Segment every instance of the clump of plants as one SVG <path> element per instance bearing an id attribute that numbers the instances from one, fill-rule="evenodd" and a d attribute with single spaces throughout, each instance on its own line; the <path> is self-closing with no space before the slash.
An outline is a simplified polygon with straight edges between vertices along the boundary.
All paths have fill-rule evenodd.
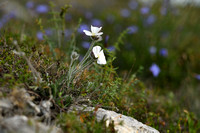
<path id="1" fill-rule="evenodd" d="M 70 7 L 69 5 L 64 6 L 59 13 L 53 10 L 55 5 L 51 3 L 51 14 L 53 18 L 50 22 L 54 22 L 54 31 L 57 39 L 53 39 L 47 35 L 44 26 L 47 22 L 42 19 L 37 19 L 37 22 L 43 34 L 41 41 L 24 33 L 22 34 L 20 30 L 14 33 L 11 26 L 10 29 L 5 28 L 5 31 L 1 33 L 0 44 L 0 89 L 0 97 L 5 97 L 14 90 L 12 88 L 25 88 L 33 98 L 33 102 L 37 104 L 42 101 L 47 100 L 52 102 L 50 122 L 58 125 L 66 132 L 115 132 L 112 123 L 107 127 L 104 120 L 97 122 L 94 115 L 83 113 L 66 113 L 72 104 L 77 104 L 90 106 L 112 110 L 135 118 L 144 123 L 157 129 L 161 132 L 199 132 L 200 124 L 194 114 L 180 107 L 173 92 L 163 92 L 167 95 L 165 97 L 161 96 L 158 91 L 151 88 L 137 78 L 139 74 L 143 73 L 147 71 L 146 67 L 138 67 L 128 72 L 124 72 L 123 77 L 117 72 L 120 70 L 113 65 L 115 61 L 119 63 L 123 58 L 128 64 L 134 60 L 129 58 L 131 51 L 125 51 L 126 42 L 130 41 L 129 37 L 135 32 L 134 27 L 126 29 L 119 34 L 113 35 L 112 39 L 117 40 L 113 45 L 116 50 L 113 51 L 106 48 L 108 41 L 108 37 L 103 38 L 103 32 L 108 31 L 110 28 L 91 25 L 91 32 L 87 29 L 82 29 L 80 34 L 81 20 L 75 27 L 69 40 L 65 41 L 65 37 L 64 26 L 65 28 L 64 16 L 67 14 Z M 157 62 L 157 57 L 146 54 L 139 59 L 140 51 L 134 51 L 134 57 L 142 64 L 147 59 L 152 58 Z M 79 42 L 84 41 L 84 37 L 90 38 L 89 46 L 86 52 L 81 50 Z M 140 49 L 139 44 L 142 43 L 143 50 L 147 53 L 146 41 L 142 42 L 135 36 L 133 37 L 137 39 L 137 49 Z M 153 74 L 159 76 L 158 66 L 153 64 Z M 83 37 L 79 35 L 85 33 Z M 148 60 L 147 64 L 152 64 Z M 152 40 L 153 43 L 155 40 L 151 38 Z M 167 59 L 162 57 L 163 60 Z"/>

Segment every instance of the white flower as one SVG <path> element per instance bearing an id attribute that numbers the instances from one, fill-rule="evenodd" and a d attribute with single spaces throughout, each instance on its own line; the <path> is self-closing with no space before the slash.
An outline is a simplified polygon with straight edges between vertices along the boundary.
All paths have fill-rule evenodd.
<path id="1" fill-rule="evenodd" d="M 86 30 L 83 30 L 83 32 L 88 36 L 95 37 L 99 37 L 104 33 L 99 31 L 103 28 L 101 27 L 97 28 L 99 27 L 93 27 L 91 24 L 91 32 Z"/>
<path id="2" fill-rule="evenodd" d="M 102 51 L 100 46 L 95 46 L 95 48 L 94 46 L 92 50 L 95 57 L 96 59 L 97 57 L 97 63 L 100 64 L 105 65 L 106 64 L 106 60 L 103 50 Z"/>

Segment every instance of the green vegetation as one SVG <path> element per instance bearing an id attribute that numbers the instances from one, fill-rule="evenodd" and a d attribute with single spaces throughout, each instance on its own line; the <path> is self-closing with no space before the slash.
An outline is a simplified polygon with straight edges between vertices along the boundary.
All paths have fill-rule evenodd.
<path id="1" fill-rule="evenodd" d="M 9 21 L 1 28 L 0 47 L 0 98 L 6 97 L 18 88 L 24 88 L 32 93 L 34 98 L 35 103 L 44 100 L 49 100 L 53 103 L 51 119 L 61 126 L 65 132 L 114 132 L 113 123 L 106 127 L 105 120 L 98 122 L 95 120 L 95 116 L 85 113 L 80 114 L 76 113 L 66 113 L 72 104 L 84 104 L 98 108 L 99 107 L 115 111 L 134 118 L 146 124 L 155 128 L 161 132 L 168 132 L 195 133 L 200 131 L 200 115 L 198 111 L 199 103 L 199 69 L 200 65 L 199 60 L 200 54 L 199 50 L 200 46 L 200 18 L 198 17 L 199 7 L 188 6 L 184 7 L 168 7 L 166 14 L 159 13 L 163 5 L 159 2 L 149 7 L 139 3 L 135 9 L 126 3 L 120 1 L 100 13 L 91 7 L 91 12 L 87 12 L 83 9 L 77 9 L 70 5 L 58 6 L 54 3 L 48 3 L 48 13 L 38 13 L 36 17 L 32 17 L 33 22 L 26 23 L 16 16 Z M 102 26 L 103 40 L 101 41 L 94 40 L 84 34 L 83 29 L 89 30 L 91 24 L 98 27 Z M 92 48 L 97 45 L 101 46 L 104 51 L 107 61 L 107 65 L 99 65 L 92 54 Z M 150 69 L 152 64 L 156 64 L 159 68 Z M 33 14 L 33 8 L 26 10 Z M 151 10 L 146 13 L 141 11 Z M 38 4 L 36 0 L 34 4 Z"/>

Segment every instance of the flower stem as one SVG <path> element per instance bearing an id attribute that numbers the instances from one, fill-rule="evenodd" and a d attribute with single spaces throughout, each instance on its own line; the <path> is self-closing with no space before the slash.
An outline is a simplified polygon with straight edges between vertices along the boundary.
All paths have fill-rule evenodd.
<path id="1" fill-rule="evenodd" d="M 71 60 L 69 68 L 67 80 L 68 80 L 67 87 L 69 88 L 70 83 L 72 82 L 76 74 L 82 71 L 90 65 L 92 65 L 90 64 L 94 61 L 93 60 L 89 60 L 87 63 L 87 61 L 90 56 L 90 54 L 94 45 L 96 42 L 97 41 L 92 41 L 91 45 L 87 52 L 82 60 L 77 66 L 77 67 L 74 68 L 73 65 L 74 60 Z"/>
<path id="2" fill-rule="evenodd" d="M 92 41 L 91 45 L 89 49 L 86 54 L 82 60 L 79 64 L 78 66 L 81 67 L 82 67 L 82 66 L 88 58 L 90 55 L 92 49 L 95 43 L 95 41 Z"/>

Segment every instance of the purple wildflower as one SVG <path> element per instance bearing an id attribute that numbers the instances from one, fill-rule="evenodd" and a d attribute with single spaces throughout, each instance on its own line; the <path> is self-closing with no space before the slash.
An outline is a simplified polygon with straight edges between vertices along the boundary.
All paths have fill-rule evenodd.
<path id="1" fill-rule="evenodd" d="M 167 14 L 170 3 L 170 0 L 163 0 L 163 3 L 160 11 L 161 15 L 165 16 Z"/>
<path id="2" fill-rule="evenodd" d="M 157 49 L 155 46 L 151 46 L 149 49 L 150 54 L 154 55 L 156 53 Z"/>
<path id="3" fill-rule="evenodd" d="M 162 7 L 160 10 L 161 15 L 165 16 L 167 13 L 167 8 L 166 7 Z"/>
<path id="4" fill-rule="evenodd" d="M 138 29 L 138 27 L 134 25 L 130 26 L 126 29 L 128 29 L 128 34 L 132 34 L 137 33 Z"/>
<path id="5" fill-rule="evenodd" d="M 149 70 L 151 71 L 154 77 L 157 77 L 159 75 L 160 71 L 160 70 L 159 66 L 154 63 L 153 63 L 150 68 Z"/>
<path id="6" fill-rule="evenodd" d="M 150 12 L 150 8 L 148 7 L 142 7 L 140 10 L 141 14 L 143 14 L 144 15 L 149 13 Z"/>
<path id="7" fill-rule="evenodd" d="M 83 42 L 81 43 L 83 44 L 81 44 L 83 48 L 88 49 L 89 49 L 90 45 L 90 43 L 85 41 Z"/>
<path id="8" fill-rule="evenodd" d="M 160 48 L 159 54 L 164 57 L 167 57 L 168 55 L 168 50 L 166 48 L 162 48 L 161 50 Z"/>
<path id="9" fill-rule="evenodd" d="M 36 33 L 38 34 L 36 35 L 38 39 L 39 40 L 43 40 L 44 38 L 43 37 L 43 33 L 40 31 Z"/>
<path id="10" fill-rule="evenodd" d="M 31 9 L 34 7 L 34 2 L 32 1 L 28 1 L 26 4 L 26 8 Z"/>
<path id="11" fill-rule="evenodd" d="M 51 29 L 46 29 L 45 32 L 46 35 L 49 36 L 53 35 L 53 30 Z"/>
<path id="12" fill-rule="evenodd" d="M 110 46 L 106 49 L 110 50 L 108 51 L 111 52 L 115 50 L 115 47 L 114 46 Z"/>
<path id="13" fill-rule="evenodd" d="M 65 29 L 64 33 L 65 35 L 65 37 L 69 37 L 71 35 L 72 31 L 68 29 Z"/>
<path id="14" fill-rule="evenodd" d="M 127 9 L 122 9 L 120 12 L 121 16 L 126 18 L 130 16 L 131 14 L 129 10 Z"/>
<path id="15" fill-rule="evenodd" d="M 87 11 L 85 14 L 85 18 L 87 19 L 91 19 L 93 16 L 92 12 Z"/>
<path id="16" fill-rule="evenodd" d="M 15 18 L 16 16 L 16 15 L 15 11 L 13 11 L 8 14 L 8 18 L 9 20 Z"/>
<path id="17" fill-rule="evenodd" d="M 85 24 L 81 24 L 78 30 L 79 33 L 83 33 L 83 30 L 89 30 L 91 28 L 87 27 L 89 26 Z"/>
<path id="18" fill-rule="evenodd" d="M 14 12 L 11 12 L 11 13 L 3 15 L 3 16 L 0 20 L 0 30 L 7 22 L 11 21 L 9 20 L 15 17 L 15 16 Z"/>
<path id="19" fill-rule="evenodd" d="M 91 22 L 92 25 L 95 26 L 100 27 L 102 25 L 102 21 L 98 19 L 93 19 Z"/>
<path id="20" fill-rule="evenodd" d="M 0 20 L 0 30 L 4 25 Z"/>
<path id="21" fill-rule="evenodd" d="M 195 78 L 198 80 L 200 80 L 200 74 L 196 74 L 198 75 L 195 75 Z"/>
<path id="22" fill-rule="evenodd" d="M 109 35 L 106 35 L 105 40 L 105 42 L 104 42 L 106 46 L 107 46 L 109 38 Z"/>
<path id="23" fill-rule="evenodd" d="M 137 9 L 138 6 L 138 2 L 134 0 L 131 0 L 128 5 L 130 9 L 134 10 Z"/>
<path id="24" fill-rule="evenodd" d="M 41 4 L 43 5 L 38 5 L 36 8 L 36 12 L 39 13 L 47 13 L 49 11 L 49 7 L 47 5 Z"/>
<path id="25" fill-rule="evenodd" d="M 146 22 L 148 25 L 152 25 L 156 20 L 156 16 L 152 14 L 153 15 L 149 15 L 146 20 Z"/>

